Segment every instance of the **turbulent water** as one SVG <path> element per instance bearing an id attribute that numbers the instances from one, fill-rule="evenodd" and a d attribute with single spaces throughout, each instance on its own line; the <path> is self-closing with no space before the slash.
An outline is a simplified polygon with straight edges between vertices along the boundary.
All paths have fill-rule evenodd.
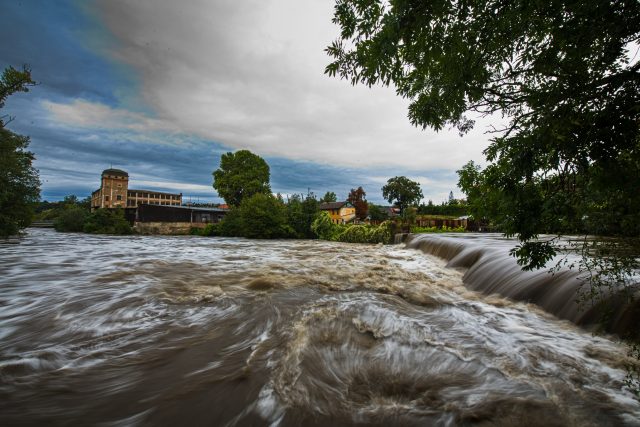
<path id="1" fill-rule="evenodd" d="M 446 261 L 403 246 L 373 246 L 310 241 L 253 241 L 238 239 L 183 237 L 98 237 L 32 229 L 20 244 L 0 246 L 0 425 L 8 425 L 390 425 L 640 425 L 640 404 L 624 386 L 624 349 L 609 339 L 594 336 L 533 306 L 475 292 L 462 283 L 464 271 L 445 267 Z"/>
<path id="2" fill-rule="evenodd" d="M 612 296 L 608 289 L 599 288 L 603 292 L 602 301 L 589 299 L 590 286 L 587 280 L 587 273 L 579 269 L 580 258 L 575 253 L 564 253 L 550 261 L 547 268 L 524 272 L 513 257 L 508 255 L 510 250 L 517 244 L 512 239 L 508 239 L 496 234 L 428 234 L 408 235 L 407 246 L 439 257 L 447 261 L 447 267 L 464 269 L 463 281 L 468 288 L 487 294 L 497 294 L 518 301 L 526 301 L 537 305 L 560 318 L 569 320 L 577 324 L 588 326 L 601 326 L 603 309 L 608 309 L 607 329 L 623 336 L 636 336 L 639 340 L 638 329 L 640 325 L 640 283 L 635 284 L 636 297 L 630 302 L 624 298 Z M 559 264 L 565 267 L 559 270 L 552 268 Z M 640 281 L 640 275 L 634 279 Z"/>

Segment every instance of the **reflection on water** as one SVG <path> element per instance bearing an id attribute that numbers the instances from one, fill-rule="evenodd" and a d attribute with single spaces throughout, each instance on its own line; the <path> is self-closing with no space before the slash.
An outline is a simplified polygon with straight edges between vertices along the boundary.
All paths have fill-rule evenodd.
<path id="1" fill-rule="evenodd" d="M 0 423 L 4 425 L 67 424 L 131 425 L 493 425 L 640 425 L 640 405 L 624 387 L 623 352 L 613 341 L 591 335 L 532 306 L 473 292 L 464 287 L 460 271 L 444 268 L 445 261 L 399 246 L 372 246 L 310 241 L 258 241 L 180 237 L 99 237 L 32 230 L 22 244 L 0 246 Z"/>

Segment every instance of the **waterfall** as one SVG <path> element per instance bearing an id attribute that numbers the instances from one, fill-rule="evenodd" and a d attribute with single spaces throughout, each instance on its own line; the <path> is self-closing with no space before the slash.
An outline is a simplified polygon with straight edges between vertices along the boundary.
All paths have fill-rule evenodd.
<path id="1" fill-rule="evenodd" d="M 408 248 L 417 249 L 448 261 L 446 267 L 464 269 L 463 281 L 467 288 L 485 294 L 495 294 L 515 300 L 535 304 L 557 317 L 585 326 L 593 326 L 602 320 L 603 303 L 611 312 L 610 318 L 606 321 L 606 330 L 623 335 L 630 333 L 635 334 L 640 323 L 640 305 L 637 297 L 632 304 L 625 304 L 615 297 L 610 298 L 605 302 L 594 304 L 587 302 L 578 302 L 580 289 L 586 290 L 589 285 L 577 269 L 564 268 L 554 272 L 547 268 L 531 271 L 524 271 L 517 263 L 515 258 L 509 255 L 509 250 L 515 246 L 515 241 L 493 235 L 465 235 L 458 237 L 447 235 L 421 234 L 423 235 L 409 235 L 405 242 Z M 555 265 L 551 261 L 547 267 Z"/>

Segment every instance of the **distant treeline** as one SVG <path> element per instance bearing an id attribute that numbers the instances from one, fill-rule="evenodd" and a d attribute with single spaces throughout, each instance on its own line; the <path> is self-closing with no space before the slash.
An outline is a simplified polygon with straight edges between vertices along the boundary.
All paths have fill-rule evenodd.
<path id="1" fill-rule="evenodd" d="M 125 218 L 124 213 L 122 209 L 99 209 L 93 212 L 90 211 L 91 200 L 90 197 L 80 200 L 75 195 L 65 196 L 64 201 L 54 202 L 50 202 L 44 201 L 37 203 L 34 210 L 36 213 L 34 219 L 36 221 L 53 221 L 54 227 L 56 231 L 67 232 L 82 232 L 94 234 L 110 234 L 121 235 L 132 234 L 133 231 L 129 223 Z"/>
<path id="2" fill-rule="evenodd" d="M 447 202 L 443 202 L 439 205 L 435 205 L 430 199 L 427 204 L 422 204 L 417 207 L 417 215 L 434 215 L 453 216 L 457 217 L 469 215 L 468 206 L 466 200 L 452 199 Z"/>

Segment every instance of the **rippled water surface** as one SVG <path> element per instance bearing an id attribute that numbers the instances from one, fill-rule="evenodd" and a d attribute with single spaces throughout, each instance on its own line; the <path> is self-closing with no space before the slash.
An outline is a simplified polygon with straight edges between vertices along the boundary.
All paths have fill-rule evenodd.
<path id="1" fill-rule="evenodd" d="M 640 405 L 624 387 L 624 350 L 612 341 L 588 333 L 533 306 L 472 292 L 462 285 L 462 271 L 444 268 L 445 261 L 402 246 L 354 245 L 312 241 L 253 241 L 238 239 L 183 237 L 98 237 L 32 229 L 21 244 L 0 246 L 0 425 L 428 425 L 640 425 Z"/>

